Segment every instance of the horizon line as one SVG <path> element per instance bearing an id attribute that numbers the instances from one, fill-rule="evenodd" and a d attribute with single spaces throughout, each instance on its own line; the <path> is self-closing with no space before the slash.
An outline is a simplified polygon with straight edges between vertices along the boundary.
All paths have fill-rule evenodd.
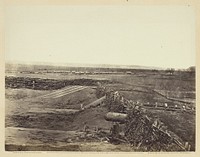
<path id="1" fill-rule="evenodd" d="M 73 65 L 79 67 L 77 66 L 81 67 L 88 66 L 92 67 L 93 65 L 93 67 L 98 66 L 116 66 L 116 67 L 113 68 L 120 68 L 118 67 L 117 66 L 131 68 L 132 66 L 132 68 L 137 67 L 149 69 L 157 69 L 161 70 L 168 69 L 187 69 L 191 67 L 196 67 L 196 65 L 190 65 L 189 67 L 185 68 L 166 67 L 161 67 L 153 66 L 149 65 L 149 66 L 144 65 L 140 65 L 126 64 L 127 65 L 123 64 L 117 64 L 101 63 L 74 63 L 70 62 L 64 63 L 48 62 L 33 61 L 31 62 L 23 61 L 9 60 L 5 60 L 5 64 L 18 64 L 35 65 L 41 65 L 58 66 L 66 66 Z"/>

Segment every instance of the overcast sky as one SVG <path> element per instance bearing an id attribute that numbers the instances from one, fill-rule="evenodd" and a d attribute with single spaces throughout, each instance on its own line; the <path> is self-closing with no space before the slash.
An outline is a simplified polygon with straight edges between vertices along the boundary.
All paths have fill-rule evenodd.
<path id="1" fill-rule="evenodd" d="M 186 68 L 195 64 L 195 22 L 194 11 L 192 7 L 188 7 L 142 6 L 54 6 L 13 6 L 6 9 L 6 57 L 6 61 L 40 62 L 63 63 L 77 63 L 108 64 L 137 65 L 160 67 Z"/>

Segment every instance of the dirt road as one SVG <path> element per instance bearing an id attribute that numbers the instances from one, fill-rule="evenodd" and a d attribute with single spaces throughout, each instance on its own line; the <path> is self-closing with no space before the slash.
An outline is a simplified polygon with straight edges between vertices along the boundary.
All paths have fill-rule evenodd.
<path id="1" fill-rule="evenodd" d="M 53 92 L 52 93 L 41 96 L 41 98 L 57 98 L 70 94 L 80 91 L 87 88 L 87 86 L 71 86 L 64 88 L 60 90 Z"/>

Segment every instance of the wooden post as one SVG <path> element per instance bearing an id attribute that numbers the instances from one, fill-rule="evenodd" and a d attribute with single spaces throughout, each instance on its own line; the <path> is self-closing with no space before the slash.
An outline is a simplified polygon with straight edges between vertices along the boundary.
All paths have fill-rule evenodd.
<path id="1" fill-rule="evenodd" d="M 35 81 L 33 79 L 32 83 L 33 87 L 32 85 L 33 90 L 35 87 Z"/>

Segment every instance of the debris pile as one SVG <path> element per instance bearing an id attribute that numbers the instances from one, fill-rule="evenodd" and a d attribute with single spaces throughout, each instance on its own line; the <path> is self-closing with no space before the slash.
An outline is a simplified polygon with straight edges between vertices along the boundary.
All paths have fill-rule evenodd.
<path id="1" fill-rule="evenodd" d="M 175 150 L 182 150 L 181 148 L 173 143 L 173 138 L 168 131 L 166 126 L 158 119 L 152 120 L 154 119 L 151 119 L 147 116 L 139 109 L 131 109 L 133 110 L 129 111 L 127 120 L 125 126 L 126 124 L 125 131 L 125 136 L 131 145 L 133 145 L 139 148 L 141 147 L 148 151 L 165 151 L 169 150 L 172 151 L 172 147 Z"/>
<path id="2" fill-rule="evenodd" d="M 111 129 L 111 134 L 110 141 L 116 143 L 116 139 L 119 142 L 124 142 L 128 143 L 132 145 L 138 149 L 146 151 L 186 151 L 190 150 L 190 146 L 186 141 L 187 146 L 182 143 L 184 143 L 179 137 L 169 130 L 165 124 L 157 117 L 153 118 L 148 117 L 145 113 L 145 111 L 140 104 L 134 104 L 133 102 L 126 99 L 121 96 L 119 92 L 115 91 L 111 91 L 106 94 L 106 103 L 108 108 L 110 112 L 105 116 L 105 119 L 114 123 Z M 123 131 L 124 135 L 120 134 L 118 125 L 120 126 L 120 124 L 124 124 Z"/>
<path id="3" fill-rule="evenodd" d="M 107 92 L 106 93 L 106 98 L 105 102 L 107 106 L 109 111 L 122 113 L 126 113 L 126 102 L 124 101 L 125 99 L 120 95 L 118 91 L 114 92 L 115 91 L 109 91 Z"/>

